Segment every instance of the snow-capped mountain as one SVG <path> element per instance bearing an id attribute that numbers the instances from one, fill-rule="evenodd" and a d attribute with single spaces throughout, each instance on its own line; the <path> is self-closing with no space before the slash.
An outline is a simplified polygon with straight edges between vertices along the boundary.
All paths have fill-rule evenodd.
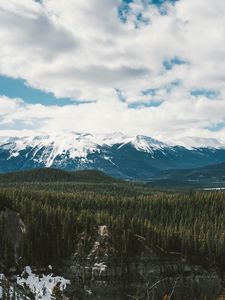
<path id="1" fill-rule="evenodd" d="M 8 149 L 12 157 L 18 156 L 23 151 L 29 148 L 36 149 L 33 153 L 34 158 L 41 149 L 45 149 L 41 158 L 46 163 L 46 167 L 50 167 L 54 162 L 57 157 L 66 154 L 70 159 L 81 158 L 86 158 L 90 153 L 100 152 L 99 147 L 111 147 L 118 144 L 120 148 L 129 143 L 132 144 L 134 148 L 140 151 L 151 153 L 158 149 L 161 149 L 169 146 L 157 140 L 144 136 L 138 135 L 134 137 L 127 136 L 119 133 L 104 135 L 97 135 L 77 133 L 64 133 L 64 134 L 40 136 L 16 138 L 0 138 L 0 147 L 3 149 Z"/>
<path id="2" fill-rule="evenodd" d="M 166 143 L 143 135 L 132 136 L 124 135 L 121 133 L 95 135 L 72 132 L 66 132 L 68 133 L 40 136 L 0 138 L 0 172 L 12 171 L 31 168 L 46 167 L 54 167 L 68 170 L 87 169 L 99 169 L 111 175 L 124 178 L 139 179 L 148 179 L 164 170 L 171 169 L 178 169 L 199 167 L 211 164 L 225 162 L 225 142 L 213 139 L 186 138 L 175 141 L 170 141 Z"/>
<path id="3" fill-rule="evenodd" d="M 221 149 L 225 148 L 225 141 L 218 139 L 214 138 L 210 138 L 192 137 L 182 137 L 182 138 L 170 140 L 169 139 L 168 144 L 173 145 L 179 145 L 188 149 L 201 148 L 208 148 Z"/>

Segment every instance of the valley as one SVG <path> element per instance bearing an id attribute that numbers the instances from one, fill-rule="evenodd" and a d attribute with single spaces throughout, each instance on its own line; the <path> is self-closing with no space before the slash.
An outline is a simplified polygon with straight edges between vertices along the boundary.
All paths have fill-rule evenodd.
<path id="1" fill-rule="evenodd" d="M 26 266 L 31 266 L 35 273 L 47 275 L 53 271 L 54 276 L 62 276 L 70 282 L 63 293 L 69 299 L 96 299 L 109 300 L 114 299 L 123 300 L 131 297 L 160 300 L 173 292 L 173 299 L 206 299 L 213 300 L 217 298 L 222 290 L 225 267 L 224 254 L 225 203 L 223 191 L 164 190 L 151 187 L 147 184 L 130 182 L 115 179 L 98 171 L 67 172 L 48 168 L 5 174 L 0 176 L 0 273 L 4 273 L 10 280 L 14 280 L 16 274 L 20 275 Z M 28 293 L 29 286 L 25 289 Z M 49 270 L 49 264 L 53 269 Z"/>
<path id="2" fill-rule="evenodd" d="M 0 0 L 0 256 L 0 300 L 225 300 L 225 48 L 225 0 Z"/>

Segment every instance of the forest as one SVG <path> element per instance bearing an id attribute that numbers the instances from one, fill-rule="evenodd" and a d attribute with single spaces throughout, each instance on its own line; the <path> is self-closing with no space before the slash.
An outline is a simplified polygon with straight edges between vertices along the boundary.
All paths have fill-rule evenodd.
<path id="1" fill-rule="evenodd" d="M 132 238 L 134 233 L 145 238 L 150 247 L 156 247 L 166 252 L 175 252 L 183 254 L 189 261 L 202 264 L 211 264 L 218 267 L 221 271 L 225 271 L 225 258 L 224 254 L 225 242 L 225 192 L 195 191 L 157 191 L 143 184 L 124 182 L 111 179 L 105 181 L 97 180 L 99 173 L 86 173 L 85 177 L 80 173 L 82 181 L 77 177 L 72 181 L 64 181 L 59 178 L 45 182 L 38 177 L 35 181 L 25 178 L 23 182 L 0 182 L 0 212 L 10 209 L 18 213 L 26 226 L 26 232 L 23 242 L 20 265 L 37 265 L 46 266 L 50 264 L 58 264 L 62 259 L 71 255 L 75 250 L 78 235 L 83 232 L 90 232 L 93 227 L 103 224 L 107 225 L 112 235 L 113 246 L 121 256 L 135 256 L 138 252 L 138 246 Z M 4 222 L 4 218 L 0 218 L 0 263 L 7 269 L 15 264 L 12 246 L 7 238 Z"/>

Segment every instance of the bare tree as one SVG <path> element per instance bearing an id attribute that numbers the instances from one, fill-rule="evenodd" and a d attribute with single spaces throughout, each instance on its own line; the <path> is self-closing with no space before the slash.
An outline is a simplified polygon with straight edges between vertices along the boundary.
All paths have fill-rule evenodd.
<path id="1" fill-rule="evenodd" d="M 151 300 L 155 297 L 152 295 L 152 291 L 153 291 L 157 288 L 160 283 L 169 279 L 168 277 L 161 279 L 157 281 L 152 285 L 150 287 L 150 282 L 148 282 L 147 281 L 145 290 L 144 295 L 140 296 L 138 296 L 128 295 L 129 298 L 136 300 L 140 300 L 142 299 L 147 300 Z M 171 293 L 169 295 L 165 295 L 163 299 L 161 300 L 171 300 L 177 286 L 178 282 L 180 278 L 181 277 L 177 277 L 172 287 Z"/>

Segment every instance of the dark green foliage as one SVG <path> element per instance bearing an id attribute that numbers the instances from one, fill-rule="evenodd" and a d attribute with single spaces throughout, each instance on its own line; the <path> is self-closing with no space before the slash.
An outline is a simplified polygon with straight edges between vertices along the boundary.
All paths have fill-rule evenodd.
<path id="1" fill-rule="evenodd" d="M 105 183 L 70 183 L 51 183 L 19 184 L 0 187 L 0 204 L 3 200 L 4 205 L 18 212 L 27 226 L 27 232 L 23 245 L 23 252 L 26 263 L 46 265 L 59 262 L 63 258 L 75 252 L 77 236 L 83 231 L 90 232 L 94 225 L 107 224 L 112 235 L 113 246 L 120 255 L 132 256 L 140 254 L 139 244 L 135 242 L 134 233 L 145 237 L 148 244 L 154 247 L 158 246 L 167 251 L 181 252 L 192 260 L 199 263 L 209 260 L 222 268 L 225 266 L 225 258 L 224 254 L 225 244 L 225 192 L 204 192 L 178 193 L 156 192 L 143 185 L 119 182 Z M 0 240 L 0 253 L 6 253 L 7 244 Z M 2 224 L 0 230 L 4 229 Z M 5 260 L 9 258 L 3 256 Z"/>
<path id="2" fill-rule="evenodd" d="M 41 169 L 36 169 L 14 172 L 10 173 L 0 174 L 0 183 L 12 183 L 31 182 L 29 183 L 38 182 L 108 182 L 117 181 L 100 171 L 92 170 L 85 170 L 73 172 L 65 171 L 59 169 L 49 168 L 39 168 Z"/>
<path id="3" fill-rule="evenodd" d="M 202 187 L 225 187 L 225 163 L 221 163 L 219 164 L 206 166 L 199 168 L 192 169 L 172 170 L 163 171 L 157 176 L 151 179 L 151 183 L 154 185 L 163 186 L 178 186 L 185 187 L 183 186 Z"/>

